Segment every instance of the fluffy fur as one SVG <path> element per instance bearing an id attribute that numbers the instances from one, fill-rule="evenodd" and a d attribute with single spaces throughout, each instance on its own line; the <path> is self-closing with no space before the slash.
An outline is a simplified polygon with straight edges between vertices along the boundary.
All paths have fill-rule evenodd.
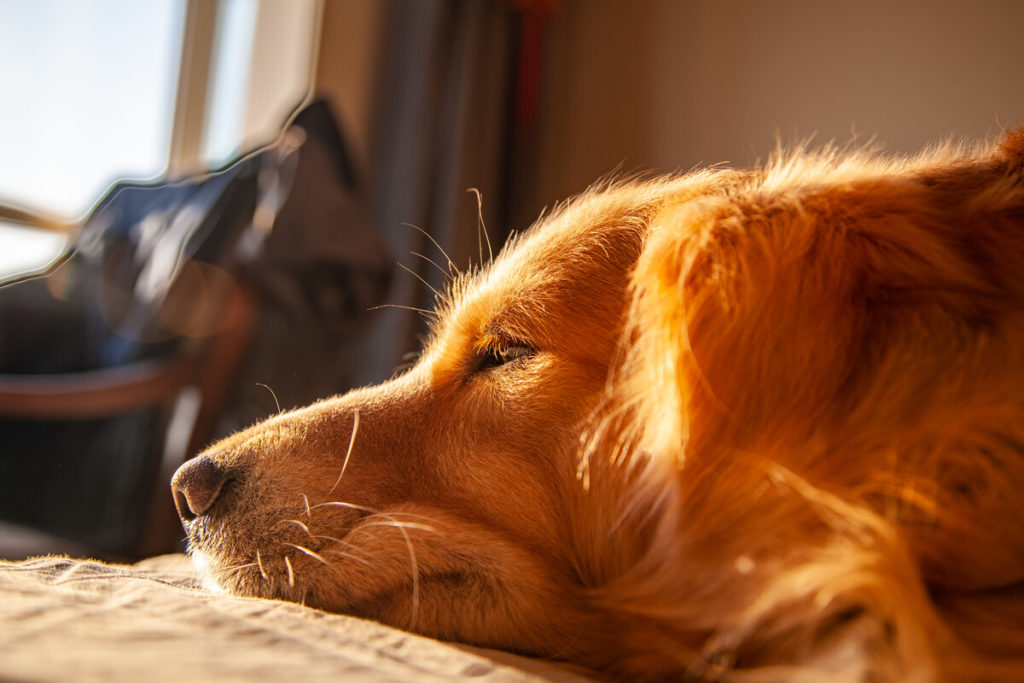
<path id="1" fill-rule="evenodd" d="M 173 485 L 194 554 L 215 586 L 235 593 L 280 598 L 379 620 L 437 637 L 573 662 L 621 679 L 956 681 L 1024 679 L 1024 139 L 1015 132 L 998 145 L 967 152 L 948 146 L 911 159 L 884 159 L 866 153 L 798 152 L 751 172 L 718 170 L 599 186 L 542 219 L 482 272 L 454 280 L 419 363 L 392 381 L 283 414 L 225 440 L 179 470 Z"/>

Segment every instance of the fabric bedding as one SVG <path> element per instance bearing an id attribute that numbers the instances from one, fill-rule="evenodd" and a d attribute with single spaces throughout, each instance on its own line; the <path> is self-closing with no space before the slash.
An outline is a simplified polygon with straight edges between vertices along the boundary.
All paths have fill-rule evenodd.
<path id="1" fill-rule="evenodd" d="M 212 593 L 197 587 L 187 556 L 167 555 L 126 566 L 52 555 L 18 562 L 0 561 L 0 681 L 104 680 L 210 681 L 426 681 L 471 679 L 475 681 L 582 683 L 588 679 L 565 667 L 503 653 L 440 642 L 364 620 L 324 612 L 290 603 Z"/>

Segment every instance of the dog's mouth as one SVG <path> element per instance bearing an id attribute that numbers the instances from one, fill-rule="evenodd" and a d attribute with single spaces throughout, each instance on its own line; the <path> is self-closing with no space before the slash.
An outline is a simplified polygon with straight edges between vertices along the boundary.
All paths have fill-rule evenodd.
<path id="1" fill-rule="evenodd" d="M 237 518 L 200 517 L 188 523 L 189 547 L 200 582 L 208 589 L 242 596 L 277 599 L 378 620 L 410 629 L 417 618 L 417 606 L 429 593 L 456 596 L 471 587 L 480 588 L 487 580 L 475 569 L 473 548 L 452 551 L 443 541 L 451 541 L 445 521 L 400 509 L 378 510 L 347 504 L 318 505 L 311 501 L 301 507 Z"/>
<path id="2" fill-rule="evenodd" d="M 362 520 L 372 514 L 372 510 L 359 506 L 337 503 L 329 505 L 311 503 L 302 495 L 303 505 L 274 511 L 259 510 L 259 505 L 252 506 L 253 510 L 245 515 L 202 515 L 184 523 L 188 536 L 188 552 L 193 558 L 204 585 L 215 590 L 256 597 L 269 597 L 300 601 L 303 597 L 296 592 L 299 568 L 308 573 L 313 564 L 331 568 L 350 562 L 367 562 L 349 548 L 351 544 L 345 539 Z"/>

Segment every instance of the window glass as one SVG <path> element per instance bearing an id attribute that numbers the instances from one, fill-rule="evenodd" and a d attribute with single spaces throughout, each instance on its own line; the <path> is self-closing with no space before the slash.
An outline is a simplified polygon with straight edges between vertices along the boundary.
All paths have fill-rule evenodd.
<path id="1" fill-rule="evenodd" d="M 257 10 L 257 3 L 250 0 L 223 0 L 218 8 L 217 29 L 207 109 L 207 119 L 204 132 L 202 156 L 209 166 L 216 167 L 231 159 L 242 148 L 249 89 L 250 64 Z"/>
<path id="2" fill-rule="evenodd" d="M 0 0 L 0 90 L 3 100 L 0 115 L 0 201 L 67 219 L 81 218 L 116 178 L 156 178 L 166 169 L 172 121 L 185 4 L 183 0 Z"/>

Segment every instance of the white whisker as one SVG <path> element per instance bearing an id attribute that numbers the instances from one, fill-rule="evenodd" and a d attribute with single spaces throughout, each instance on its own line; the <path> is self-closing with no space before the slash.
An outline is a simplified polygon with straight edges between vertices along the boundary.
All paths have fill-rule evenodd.
<path id="1" fill-rule="evenodd" d="M 332 556 L 336 556 L 354 561 L 362 564 L 368 568 L 373 569 L 375 568 L 373 564 L 365 559 L 354 554 L 339 550 L 331 549 L 324 549 L 324 554 Z"/>
<path id="2" fill-rule="evenodd" d="M 361 511 L 373 514 L 375 514 L 379 511 L 374 508 L 341 501 L 329 501 L 313 505 L 311 509 L 315 510 L 324 507 L 339 507 Z"/>
<path id="3" fill-rule="evenodd" d="M 269 581 L 269 578 L 262 564 L 261 557 L 258 549 L 256 552 L 256 557 L 257 565 L 259 568 L 260 573 L 263 579 Z"/>
<path id="4" fill-rule="evenodd" d="M 320 562 L 326 566 L 330 567 L 330 565 L 324 557 L 312 550 L 303 546 L 290 543 L 281 543 L 284 545 L 294 548 Z"/>
<path id="5" fill-rule="evenodd" d="M 222 571 L 228 573 L 236 574 L 245 569 L 251 567 L 256 566 L 255 563 L 244 563 L 246 564 L 233 565 L 229 565 L 222 568 Z"/>
<path id="6" fill-rule="evenodd" d="M 438 264 L 434 261 L 428 257 L 418 252 L 410 251 L 410 255 L 418 256 L 432 265 L 446 277 L 450 279 L 452 277 L 450 272 L 445 270 Z"/>
<path id="7" fill-rule="evenodd" d="M 418 620 L 420 593 L 419 567 L 413 542 L 407 530 L 412 529 L 436 533 L 436 528 L 429 524 L 401 520 L 395 517 L 398 515 L 429 520 L 426 516 L 400 512 L 392 513 L 383 513 L 368 507 L 341 501 L 328 501 L 312 506 L 312 510 L 322 507 L 339 507 L 367 512 L 382 518 L 377 520 L 370 520 L 355 527 L 350 533 L 375 527 L 392 528 L 396 529 L 401 533 L 406 545 L 409 556 L 412 587 L 412 609 L 408 628 L 413 629 Z M 362 564 L 372 570 L 375 566 L 365 559 L 351 553 L 335 549 L 327 548 L 322 550 L 323 555 L 348 559 Z M 348 548 L 357 547 L 346 541 L 325 535 L 314 535 L 314 538 L 332 541 Z"/>
<path id="8" fill-rule="evenodd" d="M 480 235 L 482 234 L 487 246 L 488 254 L 488 259 L 487 263 L 493 262 L 493 255 L 492 248 L 483 218 L 482 209 L 482 193 L 476 188 L 470 188 L 466 191 L 472 193 L 476 196 L 477 201 L 478 217 L 478 244 L 480 264 L 484 265 L 482 254 L 482 244 L 480 244 Z"/>
<path id="9" fill-rule="evenodd" d="M 352 548 L 356 547 L 356 546 L 342 539 L 337 538 L 332 536 L 322 535 L 314 535 L 313 538 L 319 540 L 325 540 L 334 543 L 341 544 L 347 547 Z"/>
<path id="10" fill-rule="evenodd" d="M 427 515 L 403 511 L 380 511 L 367 508 L 367 511 L 387 517 L 394 520 L 404 519 L 421 520 L 427 523 L 428 525 L 436 521 L 435 519 Z"/>
<path id="11" fill-rule="evenodd" d="M 357 409 L 353 414 L 353 425 L 347 450 L 341 470 L 336 481 L 329 491 L 329 494 L 333 492 L 340 483 L 343 477 L 350 459 L 353 449 L 360 422 L 360 414 Z"/>
<path id="12" fill-rule="evenodd" d="M 284 560 L 286 565 L 288 574 L 288 582 L 290 587 L 295 587 L 295 576 L 293 568 L 289 558 L 285 555 Z"/>
<path id="13" fill-rule="evenodd" d="M 314 536 L 313 538 L 317 540 L 323 540 L 341 546 L 350 550 L 359 550 L 359 547 L 342 539 L 337 539 L 332 536 Z M 330 551 L 324 550 L 325 553 Z"/>
<path id="14" fill-rule="evenodd" d="M 308 526 L 304 523 L 299 520 L 295 519 L 289 519 L 285 520 L 281 520 L 270 529 L 273 529 L 282 524 L 294 524 L 298 526 L 305 531 L 307 535 L 312 535 L 310 530 Z"/>
<path id="15" fill-rule="evenodd" d="M 255 386 L 260 386 L 266 388 L 270 393 L 274 400 L 278 415 L 281 413 L 281 407 L 276 394 L 270 386 L 266 384 L 257 382 Z"/>
<path id="16" fill-rule="evenodd" d="M 419 576 L 417 560 L 413 545 L 406 530 L 401 526 L 396 526 L 403 536 L 409 553 L 412 578 L 412 609 L 410 621 L 408 629 L 413 630 L 417 621 L 418 615 L 419 591 Z"/>
<path id="17" fill-rule="evenodd" d="M 432 526 L 414 522 L 403 522 L 391 519 L 388 521 L 374 521 L 361 524 L 356 528 L 361 529 L 373 527 L 391 527 L 403 529 L 414 529 L 433 532 L 437 530 Z"/>
<path id="18" fill-rule="evenodd" d="M 436 240 L 427 231 L 420 227 L 409 223 L 402 223 L 403 226 L 417 230 L 427 238 L 438 250 L 442 254 L 446 260 L 449 268 L 449 272 L 459 273 L 459 269 L 455 265 L 447 253 Z"/>
<path id="19" fill-rule="evenodd" d="M 429 525 L 412 522 L 399 521 L 389 513 L 376 513 L 387 521 L 369 521 L 356 526 L 350 533 L 361 531 L 374 527 L 395 528 L 402 534 L 408 550 L 410 560 L 412 587 L 413 591 L 412 600 L 413 601 L 411 619 L 408 627 L 411 631 L 415 626 L 418 616 L 419 590 L 419 573 L 415 550 L 407 529 L 414 529 L 434 532 L 435 528 Z M 399 512 L 394 514 L 404 514 Z"/>
<path id="20" fill-rule="evenodd" d="M 366 310 L 377 310 L 385 308 L 394 308 L 416 312 L 426 316 L 431 319 L 438 319 L 438 314 L 434 311 L 411 306 L 396 304 L 381 304 L 376 306 L 371 307 Z"/>
<path id="21" fill-rule="evenodd" d="M 304 504 L 307 516 L 307 518 L 311 518 L 311 511 L 309 502 L 308 498 L 305 494 L 301 494 Z"/>
<path id="22" fill-rule="evenodd" d="M 410 268 L 397 261 L 396 265 L 411 274 L 430 290 L 438 300 L 444 299 L 443 298 L 439 291 L 429 284 L 427 280 Z"/>

